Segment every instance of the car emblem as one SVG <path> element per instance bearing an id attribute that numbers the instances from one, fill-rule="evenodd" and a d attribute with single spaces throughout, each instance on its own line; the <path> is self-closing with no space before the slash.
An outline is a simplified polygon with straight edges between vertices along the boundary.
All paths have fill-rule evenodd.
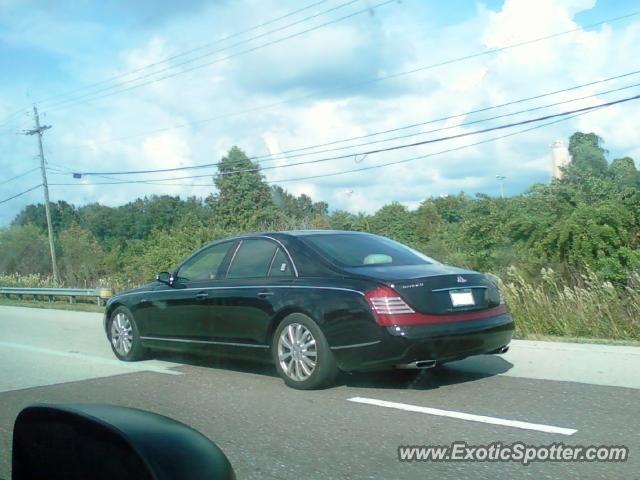
<path id="1" fill-rule="evenodd" d="M 457 278 L 457 282 L 460 283 L 465 283 L 468 281 L 465 278 L 460 275 L 458 275 Z"/>

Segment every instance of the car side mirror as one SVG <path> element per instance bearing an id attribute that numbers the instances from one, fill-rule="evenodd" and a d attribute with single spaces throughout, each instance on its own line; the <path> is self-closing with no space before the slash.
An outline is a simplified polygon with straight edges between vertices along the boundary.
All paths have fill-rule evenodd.
<path id="1" fill-rule="evenodd" d="M 22 410 L 15 421 L 13 436 L 12 469 L 12 480 L 43 478 L 54 480 L 82 480 L 86 479 L 103 480 L 135 480 L 177 479 L 192 480 L 208 478 L 214 479 L 235 480 L 235 474 L 226 456 L 213 442 L 197 431 L 168 417 L 141 410 L 110 405 L 68 404 L 64 405 L 36 404 Z"/>
<path id="2" fill-rule="evenodd" d="M 172 286 L 175 281 L 174 275 L 168 272 L 161 272 L 156 275 L 156 280 L 167 285 Z"/>

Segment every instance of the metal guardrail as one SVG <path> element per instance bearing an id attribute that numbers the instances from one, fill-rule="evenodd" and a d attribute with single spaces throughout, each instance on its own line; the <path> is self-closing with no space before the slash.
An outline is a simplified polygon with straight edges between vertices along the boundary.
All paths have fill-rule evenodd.
<path id="1" fill-rule="evenodd" d="M 71 304 L 75 302 L 76 297 L 93 297 L 97 299 L 98 305 L 101 305 L 114 294 L 112 290 L 107 288 L 85 289 L 61 288 L 27 288 L 5 287 L 0 287 L 0 295 L 4 295 L 7 297 L 16 296 L 21 299 L 24 296 L 31 296 L 35 299 L 39 297 L 46 297 L 50 302 L 55 297 L 68 297 Z"/>

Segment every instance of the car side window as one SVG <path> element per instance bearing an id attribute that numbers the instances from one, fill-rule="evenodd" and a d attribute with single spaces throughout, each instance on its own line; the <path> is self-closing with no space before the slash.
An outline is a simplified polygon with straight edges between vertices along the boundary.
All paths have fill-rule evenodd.
<path id="1" fill-rule="evenodd" d="M 226 255 L 229 249 L 235 242 L 227 242 L 221 244 L 215 245 L 201 252 L 184 263 L 180 268 L 178 272 L 178 277 L 183 281 L 193 281 L 212 280 L 217 278 L 218 270 Z"/>
<path id="2" fill-rule="evenodd" d="M 245 278 L 266 277 L 277 247 L 274 243 L 267 240 L 250 239 L 243 240 L 230 265 L 227 271 L 227 278 Z"/>
<path id="3" fill-rule="evenodd" d="M 288 277 L 292 276 L 291 266 L 288 258 L 281 248 L 278 248 L 274 256 L 270 266 L 268 276 L 271 277 Z"/>

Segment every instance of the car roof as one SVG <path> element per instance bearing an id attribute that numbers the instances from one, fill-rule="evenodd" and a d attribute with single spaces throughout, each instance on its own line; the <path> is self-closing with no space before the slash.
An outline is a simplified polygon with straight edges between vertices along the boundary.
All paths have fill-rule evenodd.
<path id="1" fill-rule="evenodd" d="M 238 235 L 232 238 L 240 238 L 264 236 L 284 236 L 301 237 L 313 235 L 326 235 L 347 234 L 370 235 L 370 233 L 344 230 L 332 230 L 312 229 L 307 230 L 274 231 L 268 232 L 255 232 Z"/>
<path id="2" fill-rule="evenodd" d="M 297 230 L 278 232 L 280 233 L 295 236 L 323 235 L 342 234 L 355 234 L 370 235 L 369 233 L 365 232 L 352 231 L 342 230 L 323 230 L 317 229 L 313 230 Z"/>

